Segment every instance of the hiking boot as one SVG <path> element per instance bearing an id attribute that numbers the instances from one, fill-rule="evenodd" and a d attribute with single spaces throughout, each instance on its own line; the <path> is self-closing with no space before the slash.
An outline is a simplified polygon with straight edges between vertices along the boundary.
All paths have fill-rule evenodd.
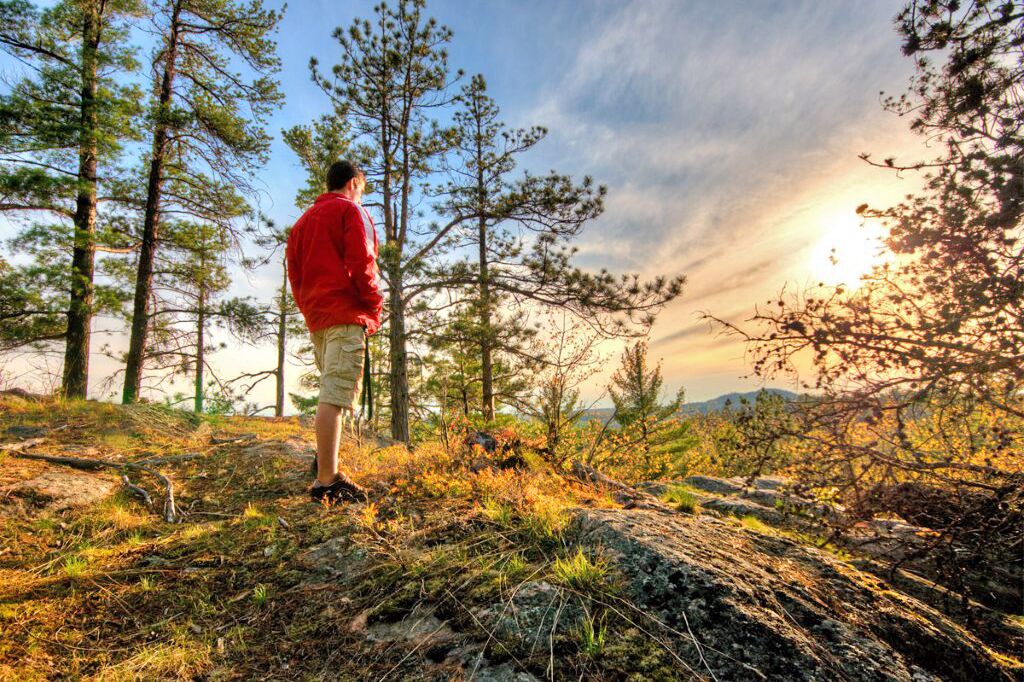
<path id="1" fill-rule="evenodd" d="M 349 501 L 365 502 L 368 498 L 366 489 L 353 482 L 344 474 L 338 473 L 332 483 L 326 486 L 316 482 L 309 491 L 311 499 L 316 502 L 333 504 L 338 502 Z"/>

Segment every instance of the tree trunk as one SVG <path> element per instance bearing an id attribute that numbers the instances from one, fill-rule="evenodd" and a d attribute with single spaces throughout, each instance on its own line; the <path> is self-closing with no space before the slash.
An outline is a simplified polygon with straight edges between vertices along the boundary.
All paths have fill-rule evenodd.
<path id="1" fill-rule="evenodd" d="M 87 396 L 95 263 L 95 231 L 97 196 L 97 53 L 100 40 L 100 21 L 95 8 L 88 6 L 84 12 L 82 46 L 79 164 L 72 262 L 70 299 L 67 315 L 66 347 L 63 373 L 62 392 L 66 397 L 83 398 Z"/>
<path id="2" fill-rule="evenodd" d="M 206 308 L 205 310 L 206 295 L 205 288 L 200 287 L 198 302 L 197 319 L 197 335 L 194 407 L 194 413 L 199 414 L 203 412 L 204 394 L 205 345 Z"/>
<path id="3" fill-rule="evenodd" d="M 394 440 L 406 443 L 410 441 L 409 418 L 409 390 L 404 309 L 404 302 L 402 298 L 402 272 L 400 258 L 397 254 L 388 261 L 390 286 L 389 295 L 389 313 L 388 328 L 389 334 L 391 435 Z"/>
<path id="4" fill-rule="evenodd" d="M 171 104 L 179 38 L 179 20 L 181 4 L 179 0 L 173 9 L 158 102 L 158 120 L 154 131 L 152 155 L 149 171 L 144 217 L 142 242 L 140 250 L 134 297 L 132 322 L 122 398 L 124 405 L 134 402 L 138 399 L 141 386 L 145 350 L 149 326 L 149 301 L 152 291 L 153 269 L 157 245 L 163 178 L 163 169 L 169 134 L 167 119 Z"/>
<path id="5" fill-rule="evenodd" d="M 276 417 L 282 417 L 284 412 L 285 386 L 285 371 L 287 332 L 287 291 L 288 283 L 287 262 L 283 260 L 283 275 L 278 314 L 277 351 L 276 388 L 275 413 Z"/>
<path id="6" fill-rule="evenodd" d="M 479 256 L 480 278 L 479 297 L 480 295 L 481 356 L 482 413 L 485 421 L 490 421 L 494 419 L 493 369 L 492 362 L 491 320 L 489 278 L 486 245 L 487 230 L 485 221 L 482 217 L 479 221 Z"/>
<path id="7" fill-rule="evenodd" d="M 482 213 L 478 220 L 480 321 L 481 327 L 481 374 L 482 396 L 482 415 L 485 421 L 493 420 L 494 412 L 491 323 L 489 276 L 487 250 L 487 223 L 483 214 L 486 208 L 486 188 L 484 180 L 482 139 L 483 135 L 479 112 L 475 120 L 477 124 L 476 145 L 477 157 L 476 161 L 477 175 L 477 209 Z"/>

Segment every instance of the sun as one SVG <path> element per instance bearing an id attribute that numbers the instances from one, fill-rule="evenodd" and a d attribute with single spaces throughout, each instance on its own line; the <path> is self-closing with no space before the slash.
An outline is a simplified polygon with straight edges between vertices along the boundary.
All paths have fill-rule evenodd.
<path id="1" fill-rule="evenodd" d="M 824 230 L 822 235 L 811 251 L 810 262 L 810 272 L 816 281 L 832 286 L 843 285 L 849 287 L 858 286 L 862 277 L 871 271 L 872 267 L 881 261 L 883 250 L 881 229 L 877 225 L 865 224 L 854 213 L 834 214 L 821 223 Z"/>

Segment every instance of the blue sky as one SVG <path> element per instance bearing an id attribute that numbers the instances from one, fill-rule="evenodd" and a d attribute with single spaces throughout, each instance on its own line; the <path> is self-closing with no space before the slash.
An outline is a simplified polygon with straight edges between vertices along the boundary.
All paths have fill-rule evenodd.
<path id="1" fill-rule="evenodd" d="M 581 265 L 642 272 L 644 276 L 686 274 L 689 280 L 684 296 L 666 309 L 652 332 L 652 349 L 664 362 L 666 382 L 671 390 L 683 385 L 694 401 L 759 384 L 747 374 L 742 345 L 711 333 L 697 317 L 702 310 L 739 321 L 788 283 L 795 287 L 834 277 L 825 255 L 833 245 L 851 257 L 845 275 L 866 268 L 870 241 L 854 219 L 853 210 L 861 202 L 888 204 L 914 188 L 910 182 L 866 166 L 857 153 L 911 154 L 919 149 L 902 119 L 881 110 L 879 91 L 902 92 L 912 69 L 901 53 L 891 20 L 903 3 L 890 0 L 847 2 L 775 0 L 712 2 L 689 0 L 432 0 L 427 11 L 453 30 L 450 63 L 470 74 L 482 72 L 509 125 L 546 125 L 550 136 L 524 159 L 526 169 L 590 175 L 608 187 L 607 213 L 591 225 L 579 245 Z M 262 210 L 284 225 L 300 214 L 292 200 L 303 179 L 294 157 L 279 139 L 279 130 L 328 112 L 327 98 L 309 81 L 308 60 L 315 54 L 326 67 L 337 62 L 339 51 L 330 31 L 372 11 L 373 1 L 304 0 L 289 4 L 278 38 L 286 103 L 270 122 L 275 138 L 270 163 L 258 173 L 266 187 Z M 269 296 L 280 275 L 270 268 L 254 275 L 238 275 L 236 292 Z M 228 364 L 271 365 L 273 350 L 245 348 L 220 353 Z"/>
<path id="2" fill-rule="evenodd" d="M 703 311 L 740 320 L 787 283 L 803 286 L 829 274 L 821 256 L 825 242 L 850 243 L 841 233 L 859 230 L 852 210 L 863 201 L 889 203 L 911 189 L 910 185 L 859 161 L 857 153 L 893 154 L 916 149 L 903 120 L 881 109 L 879 91 L 901 92 L 912 68 L 901 55 L 892 20 L 902 2 L 867 0 L 855 3 L 790 0 L 715 3 L 677 0 L 446 1 L 429 2 L 428 11 L 455 32 L 450 52 L 452 66 L 485 76 L 510 125 L 543 125 L 551 129 L 548 138 L 523 162 L 527 168 L 591 175 L 609 188 L 607 213 L 591 225 L 581 244 L 581 264 L 657 275 L 685 273 L 690 280 L 683 297 L 665 310 L 652 334 L 652 350 L 664 360 L 668 387 L 685 386 L 691 399 L 704 399 L 729 390 L 753 388 L 741 345 L 711 333 L 696 315 Z M 289 6 L 280 37 L 286 104 L 278 117 L 280 127 L 306 121 L 327 109 L 323 95 L 309 82 L 307 61 L 314 53 L 327 65 L 338 52 L 329 29 L 370 13 L 372 2 L 305 2 Z M 283 219 L 298 214 L 289 201 L 300 180 L 289 151 L 277 142 L 266 176 L 274 189 L 272 213 Z"/>

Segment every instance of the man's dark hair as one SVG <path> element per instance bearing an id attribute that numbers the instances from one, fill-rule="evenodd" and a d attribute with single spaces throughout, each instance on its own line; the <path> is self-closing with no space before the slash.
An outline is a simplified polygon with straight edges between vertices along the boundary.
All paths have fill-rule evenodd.
<path id="1" fill-rule="evenodd" d="M 335 161 L 329 168 L 326 177 L 328 191 L 335 191 L 341 189 L 353 178 L 365 178 L 363 171 L 356 165 L 350 161 L 346 160 Z"/>

